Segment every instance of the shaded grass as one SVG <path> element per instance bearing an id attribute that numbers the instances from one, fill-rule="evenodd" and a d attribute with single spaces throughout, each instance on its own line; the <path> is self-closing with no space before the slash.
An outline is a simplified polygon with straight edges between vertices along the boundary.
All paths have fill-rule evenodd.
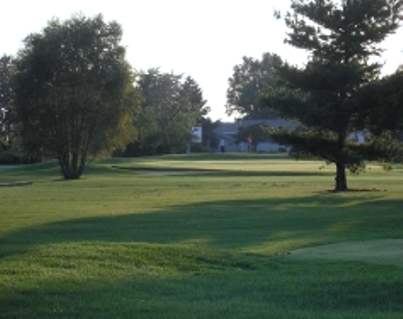
<path id="1" fill-rule="evenodd" d="M 254 318 L 259 317 L 292 318 L 399 318 L 403 310 L 401 300 L 402 288 L 402 270 L 391 267 L 379 267 L 369 264 L 363 271 L 361 263 L 289 262 L 276 258 L 271 259 L 254 256 L 232 256 L 208 253 L 204 254 L 178 248 L 174 251 L 166 247 L 135 245 L 98 245 L 83 243 L 80 247 L 67 245 L 52 247 L 53 252 L 40 250 L 32 254 L 36 262 L 30 266 L 30 272 L 23 284 L 4 287 L 7 283 L 2 282 L 4 297 L 0 297 L 0 305 L 7 317 L 54 318 L 155 318 L 176 318 L 180 317 L 205 318 Z M 387 271 L 387 277 L 378 274 Z M 21 259 L 29 259 L 29 254 Z"/>
<path id="2" fill-rule="evenodd" d="M 1 188 L 0 193 L 0 318 L 400 318 L 402 311 L 403 268 L 346 261 L 289 260 L 285 254 L 292 249 L 342 241 L 402 237 L 401 200 L 401 170 L 398 166 L 392 173 L 384 173 L 376 166 L 363 175 L 350 180 L 351 187 L 374 186 L 387 192 L 358 192 L 342 194 L 321 193 L 332 185 L 332 169 L 317 162 L 297 162 L 278 157 L 258 156 L 240 156 L 227 154 L 223 156 L 175 156 L 141 159 L 114 159 L 92 164 L 81 181 L 61 181 L 56 163 L 35 165 L 1 173 L 1 179 L 18 180 L 22 178 L 32 180 L 35 184 L 24 188 Z M 145 176 L 138 173 L 113 169 L 112 165 L 181 169 L 214 169 L 219 171 L 209 175 L 161 176 Z"/>
<path id="3" fill-rule="evenodd" d="M 124 213 L 102 216 L 73 218 L 69 216 L 60 221 L 38 225 L 27 229 L 5 232 L 0 240 L 1 246 L 12 245 L 23 249 L 50 243 L 91 241 L 128 242 L 143 242 L 163 244 L 189 243 L 211 249 L 227 249 L 257 253 L 283 253 L 292 249 L 331 242 L 372 238 L 400 238 L 402 234 L 403 221 L 398 213 L 401 204 L 400 200 L 372 199 L 363 197 L 355 199 L 355 203 L 346 198 L 314 196 L 304 198 L 257 200 L 239 200 L 201 203 L 182 206 L 175 206 L 163 210 L 159 209 L 151 212 L 130 214 Z"/>

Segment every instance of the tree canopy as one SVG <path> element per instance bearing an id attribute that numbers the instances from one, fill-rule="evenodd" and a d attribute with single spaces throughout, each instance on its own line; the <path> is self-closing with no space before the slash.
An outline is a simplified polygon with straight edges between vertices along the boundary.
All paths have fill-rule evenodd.
<path id="1" fill-rule="evenodd" d="M 229 80 L 229 87 L 227 91 L 227 96 L 226 113 L 229 115 L 238 115 L 239 117 L 251 119 L 259 119 L 271 117 L 274 114 L 267 108 L 262 108 L 259 98 L 260 93 L 267 87 L 274 85 L 277 79 L 276 72 L 276 66 L 281 65 L 282 61 L 280 57 L 274 54 L 268 53 L 264 53 L 261 60 L 244 56 L 242 63 L 234 67 L 232 76 Z"/>
<path id="2" fill-rule="evenodd" d="M 15 63 L 14 87 L 16 112 L 24 148 L 28 152 L 58 159 L 64 179 L 76 179 L 80 177 L 85 167 L 88 156 L 95 156 L 125 145 L 128 140 L 132 140 L 135 133 L 133 122 L 138 103 L 138 94 L 133 85 L 134 75 L 125 58 L 125 49 L 121 44 L 122 30 L 119 24 L 115 22 L 105 23 L 101 15 L 90 18 L 80 15 L 75 15 L 65 21 L 54 19 L 39 33 L 30 34 L 24 41 L 24 48 L 19 51 Z"/>
<path id="3" fill-rule="evenodd" d="M 256 151 L 257 147 L 260 143 L 268 142 L 270 141 L 270 137 L 268 136 L 267 131 L 268 126 L 267 126 L 263 123 L 256 123 L 256 124 L 249 126 L 244 126 L 240 127 L 237 133 L 236 138 L 236 142 L 239 143 L 245 142 L 253 146 L 250 151 L 252 151 L 250 152 Z"/>
<path id="4" fill-rule="evenodd" d="M 13 99 L 14 94 L 11 86 L 12 76 L 12 57 L 8 55 L 3 55 L 0 59 L 0 145 L 0 149 L 9 147 L 14 134 L 13 133 L 13 114 L 14 114 L 12 105 Z"/>
<path id="5" fill-rule="evenodd" d="M 271 132 L 272 138 L 283 144 L 293 145 L 293 149 L 296 154 L 307 154 L 320 157 L 336 165 L 335 191 L 347 191 L 346 168 L 357 170 L 367 159 L 392 160 L 400 156 L 400 145 L 389 139 L 390 135 L 384 134 L 388 129 L 386 121 L 375 123 L 375 114 L 381 113 L 385 119 L 396 112 L 389 103 L 393 98 L 401 101 L 401 88 L 398 84 L 386 91 L 380 76 L 381 64 L 369 59 L 380 55 L 382 51 L 379 45 L 386 37 L 397 29 L 402 18 L 401 13 L 403 2 L 396 0 L 346 0 L 342 1 L 320 0 L 292 0 L 291 5 L 292 12 L 285 14 L 284 20 L 289 30 L 285 41 L 294 47 L 310 51 L 310 58 L 304 67 L 293 66 L 286 63 L 278 67 L 278 73 L 283 82 L 281 87 L 276 87 L 266 91 L 261 101 L 266 106 L 274 109 L 283 117 L 295 120 L 301 125 L 301 129 L 294 132 L 276 130 Z M 370 86 L 382 86 L 382 101 L 378 98 L 378 103 L 372 102 Z M 352 137 L 353 133 L 369 131 L 369 137 L 364 143 L 357 143 Z M 394 108 L 398 108 L 400 102 L 396 102 Z M 376 125 L 378 135 L 373 129 Z"/>
<path id="6" fill-rule="evenodd" d="M 185 152 L 187 143 L 191 140 L 191 127 L 201 123 L 201 118 L 207 114 L 209 110 L 203 97 L 203 93 L 197 82 L 193 78 L 189 76 L 185 78 L 181 75 L 176 75 L 172 73 L 163 73 L 156 69 L 151 69 L 146 72 L 140 72 L 138 83 L 138 87 L 142 95 L 141 109 L 137 121 L 139 133 L 138 141 L 128 146 L 128 151 L 125 155 L 137 155 L 164 154 L 176 152 Z"/>

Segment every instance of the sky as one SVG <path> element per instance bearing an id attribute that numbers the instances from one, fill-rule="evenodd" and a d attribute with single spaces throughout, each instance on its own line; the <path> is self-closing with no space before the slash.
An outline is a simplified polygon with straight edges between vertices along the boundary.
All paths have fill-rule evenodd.
<path id="1" fill-rule="evenodd" d="M 72 0 L 68 1 L 54 0 L 16 0 L 3 3 L 0 21 L 0 54 L 15 55 L 23 46 L 23 39 L 31 33 L 41 32 L 51 18 L 55 17 L 65 20 L 78 12 L 90 17 L 101 13 L 106 22 L 117 21 L 123 28 L 122 44 L 127 48 L 127 59 L 135 70 L 139 71 L 151 68 L 159 68 L 161 72 L 171 72 L 193 77 L 203 90 L 203 95 L 211 109 L 209 115 L 212 119 L 225 121 L 232 120 L 225 115 L 226 93 L 228 86 L 228 78 L 232 77 L 234 65 L 242 63 L 242 56 L 260 58 L 264 52 L 276 53 L 291 64 L 302 65 L 306 62 L 307 56 L 305 52 L 283 43 L 287 31 L 282 20 L 276 20 L 273 16 L 274 9 L 286 12 L 289 8 L 289 0 L 133 0 L 129 1 L 125 0 Z M 384 74 L 393 73 L 403 59 L 403 30 L 399 30 L 396 34 L 389 37 L 382 45 L 386 50 L 379 61 L 385 63 Z"/>

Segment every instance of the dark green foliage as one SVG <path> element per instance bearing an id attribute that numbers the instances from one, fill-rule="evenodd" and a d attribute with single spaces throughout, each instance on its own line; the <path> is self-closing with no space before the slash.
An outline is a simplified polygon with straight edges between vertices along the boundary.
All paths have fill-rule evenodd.
<path id="1" fill-rule="evenodd" d="M 150 69 L 147 73 L 140 73 L 138 85 L 143 97 L 141 105 L 141 111 L 138 118 L 137 123 L 139 130 L 139 138 L 137 142 L 128 145 L 125 153 L 129 156 L 175 153 L 185 152 L 186 145 L 191 139 L 191 127 L 200 124 L 202 116 L 208 114 L 209 108 L 205 106 L 206 102 L 203 98 L 202 91 L 196 81 L 190 77 L 183 79 L 182 75 L 177 75 L 165 73 L 161 73 L 158 69 Z"/>
<path id="2" fill-rule="evenodd" d="M 220 124 L 220 122 L 218 121 L 214 121 L 208 117 L 202 117 L 200 121 L 202 128 L 202 145 L 205 149 L 209 149 L 210 147 L 215 148 L 218 146 L 218 138 L 214 131 Z"/>
<path id="3" fill-rule="evenodd" d="M 25 164 L 35 163 L 40 161 L 40 159 L 22 153 L 12 148 L 8 148 L 7 150 L 0 151 L 0 165 L 4 165 Z"/>
<path id="4" fill-rule="evenodd" d="M 14 136 L 13 123 L 13 116 L 14 114 L 12 105 L 13 99 L 13 91 L 11 87 L 12 69 L 12 57 L 7 55 L 3 55 L 0 59 L 0 150 L 6 148 L 10 147 L 10 144 Z"/>
<path id="5" fill-rule="evenodd" d="M 272 130 L 271 138 L 293 146 L 295 154 L 317 156 L 337 165 L 335 191 L 347 191 L 346 168 L 355 171 L 364 164 L 364 160 L 375 159 L 385 161 L 401 159 L 400 145 L 390 141 L 391 135 L 384 132 L 398 127 L 401 105 L 401 76 L 396 75 L 388 79 L 379 80 L 381 64 L 371 63 L 368 58 L 380 55 L 382 50 L 376 45 L 398 28 L 401 18 L 402 1 L 376 0 L 346 0 L 338 4 L 332 1 L 314 0 L 294 0 L 291 6 L 293 13 L 288 12 L 284 19 L 290 31 L 287 35 L 286 42 L 297 48 L 308 50 L 311 56 L 305 67 L 301 68 L 285 64 L 278 67 L 278 73 L 283 82 L 281 87 L 268 89 L 262 99 L 262 103 L 278 112 L 281 116 L 295 120 L 301 124 L 301 130 L 294 132 Z M 366 135 L 365 143 L 358 144 L 352 137 L 356 132 Z M 374 134 L 381 137 L 375 139 Z"/>
<path id="6" fill-rule="evenodd" d="M 366 112 L 367 116 L 361 125 L 370 129 L 372 133 L 378 136 L 382 134 L 386 129 L 390 133 L 402 131 L 403 125 L 403 69 L 399 69 L 398 71 L 391 75 L 364 87 L 359 93 L 360 93 L 358 97 L 361 108 L 361 112 Z"/>
<path id="7" fill-rule="evenodd" d="M 229 115 L 238 115 L 245 118 L 252 119 L 259 119 L 273 116 L 273 112 L 266 108 L 262 108 L 259 98 L 259 93 L 268 86 L 272 86 L 277 82 L 276 67 L 282 64 L 281 58 L 274 54 L 264 53 L 261 60 L 255 59 L 251 57 L 243 57 L 243 63 L 235 66 L 233 72 L 233 76 L 229 80 L 229 87 L 227 91 L 227 98 L 226 113 Z"/>
<path id="8" fill-rule="evenodd" d="M 16 61 L 15 87 L 17 116 L 21 126 L 21 133 L 24 149 L 31 154 L 59 159 L 61 171 L 65 179 L 78 179 L 83 172 L 88 156 L 95 156 L 104 152 L 109 152 L 115 147 L 122 147 L 129 138 L 134 139 L 133 117 L 135 113 L 137 101 L 137 94 L 132 84 L 134 80 L 131 70 L 125 59 L 125 49 L 119 43 L 123 34 L 120 25 L 115 22 L 105 23 L 101 15 L 91 18 L 77 15 L 63 22 L 56 19 L 51 20 L 42 32 L 29 35 L 24 42 L 25 46 L 18 54 Z"/>
<path id="9" fill-rule="evenodd" d="M 253 149 L 257 149 L 256 148 L 259 143 L 266 142 L 270 140 L 270 138 L 267 133 L 268 127 L 262 124 L 254 124 L 256 125 L 248 126 L 240 127 L 240 128 L 237 133 L 236 138 L 236 142 L 239 143 L 243 142 L 246 143 L 253 145 Z"/>

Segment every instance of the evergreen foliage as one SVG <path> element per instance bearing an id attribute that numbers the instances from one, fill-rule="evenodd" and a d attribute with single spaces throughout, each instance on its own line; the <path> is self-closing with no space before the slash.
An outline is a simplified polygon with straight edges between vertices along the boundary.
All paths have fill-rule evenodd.
<path id="1" fill-rule="evenodd" d="M 284 21 L 290 30 L 285 41 L 294 47 L 310 51 L 310 59 L 303 68 L 284 64 L 278 67 L 278 73 L 283 82 L 281 87 L 277 86 L 266 91 L 262 100 L 263 104 L 277 111 L 283 117 L 295 120 L 301 124 L 301 129 L 297 131 L 271 130 L 272 138 L 283 144 L 293 145 L 294 154 L 317 156 L 336 165 L 335 191 L 347 191 L 346 168 L 356 172 L 366 161 L 375 159 L 385 161 L 401 159 L 401 145 L 390 140 L 392 135 L 388 133 L 391 120 L 382 120 L 389 119 L 397 114 L 397 110 L 402 104 L 399 83 L 389 88 L 385 81 L 393 82 L 394 77 L 387 79 L 380 79 L 381 64 L 371 61 L 370 57 L 379 56 L 382 52 L 378 44 L 397 29 L 402 18 L 403 1 L 391 0 L 346 0 L 342 1 L 318 0 L 293 0 L 291 6 L 293 12 L 285 14 Z M 367 135 L 366 142 L 358 143 L 352 137 L 357 131 Z M 375 102 L 372 90 L 375 86 L 380 88 L 376 92 L 383 96 Z"/>

